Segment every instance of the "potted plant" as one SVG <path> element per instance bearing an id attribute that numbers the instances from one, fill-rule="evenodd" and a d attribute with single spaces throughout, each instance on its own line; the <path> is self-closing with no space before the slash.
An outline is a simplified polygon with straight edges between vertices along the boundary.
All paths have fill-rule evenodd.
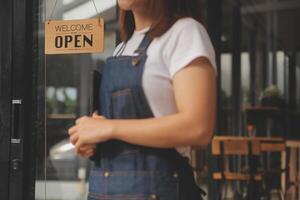
<path id="1" fill-rule="evenodd" d="M 272 85 L 268 87 L 261 93 L 260 97 L 260 101 L 262 106 L 275 107 L 279 107 L 277 108 L 283 109 L 285 104 L 284 100 L 280 92 L 279 88 L 275 85 Z"/>

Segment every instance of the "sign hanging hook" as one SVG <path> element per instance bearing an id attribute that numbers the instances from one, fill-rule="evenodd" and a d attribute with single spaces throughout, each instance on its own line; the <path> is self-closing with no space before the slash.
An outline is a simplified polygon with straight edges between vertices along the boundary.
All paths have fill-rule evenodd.
<path id="1" fill-rule="evenodd" d="M 92 2 L 94 6 L 96 12 L 98 16 L 101 14 L 99 13 L 96 5 L 94 0 L 92 0 Z"/>
<path id="2" fill-rule="evenodd" d="M 53 16 L 54 11 L 56 8 L 57 4 L 57 0 L 55 0 L 55 2 L 50 14 L 49 18 L 48 16 L 49 21 L 48 19 L 48 24 L 49 24 Z M 94 0 L 92 0 L 92 2 L 98 17 L 99 17 L 99 23 L 101 24 L 100 14 L 97 8 L 96 4 Z"/>
<path id="3" fill-rule="evenodd" d="M 55 2 L 50 14 L 51 15 L 47 18 L 49 19 L 48 24 L 50 24 L 50 22 L 53 16 L 54 10 L 56 9 L 57 1 L 58 0 L 55 0 Z"/>
<path id="4" fill-rule="evenodd" d="M 97 8 L 96 4 L 94 0 L 92 0 L 92 2 L 93 4 L 98 17 L 99 23 L 101 26 L 101 21 L 100 14 Z"/>

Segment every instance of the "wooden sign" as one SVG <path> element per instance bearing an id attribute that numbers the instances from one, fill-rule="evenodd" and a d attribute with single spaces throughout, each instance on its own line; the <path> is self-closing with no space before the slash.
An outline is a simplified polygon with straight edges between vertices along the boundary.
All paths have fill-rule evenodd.
<path id="1" fill-rule="evenodd" d="M 75 20 L 47 20 L 45 23 L 45 54 L 71 54 L 86 53 L 103 52 L 104 48 L 104 21 L 101 17 L 97 19 Z"/>

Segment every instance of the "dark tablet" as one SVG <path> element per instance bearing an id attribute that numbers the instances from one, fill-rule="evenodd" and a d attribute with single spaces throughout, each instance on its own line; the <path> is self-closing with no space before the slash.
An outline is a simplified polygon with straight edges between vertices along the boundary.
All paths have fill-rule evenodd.
<path id="1" fill-rule="evenodd" d="M 100 91 L 101 85 L 100 87 L 102 76 L 102 75 L 99 71 L 95 70 L 92 73 L 92 86 L 91 103 L 90 107 L 91 109 L 90 113 L 92 116 L 93 112 L 97 111 L 99 115 L 101 114 L 100 107 Z"/>
<path id="2" fill-rule="evenodd" d="M 90 100 L 91 98 L 90 107 L 90 113 L 91 117 L 92 115 L 96 110 L 99 116 L 100 114 L 101 116 L 100 103 L 100 91 L 101 85 L 102 75 L 99 71 L 95 70 L 92 73 L 92 85 L 91 95 Z M 96 149 L 96 153 L 91 157 L 90 156 L 90 160 L 97 162 L 100 160 L 100 144 L 98 144 Z"/>

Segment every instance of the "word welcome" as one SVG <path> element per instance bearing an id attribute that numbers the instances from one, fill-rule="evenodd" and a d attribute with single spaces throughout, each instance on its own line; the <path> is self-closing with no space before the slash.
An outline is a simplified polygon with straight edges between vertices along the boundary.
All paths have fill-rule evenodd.
<path id="1" fill-rule="evenodd" d="M 81 31 L 92 31 L 93 29 L 93 24 L 77 24 L 67 25 L 63 24 L 65 25 L 59 25 L 55 26 L 56 33 L 57 32 L 63 32 L 78 31 L 76 32 Z"/>

